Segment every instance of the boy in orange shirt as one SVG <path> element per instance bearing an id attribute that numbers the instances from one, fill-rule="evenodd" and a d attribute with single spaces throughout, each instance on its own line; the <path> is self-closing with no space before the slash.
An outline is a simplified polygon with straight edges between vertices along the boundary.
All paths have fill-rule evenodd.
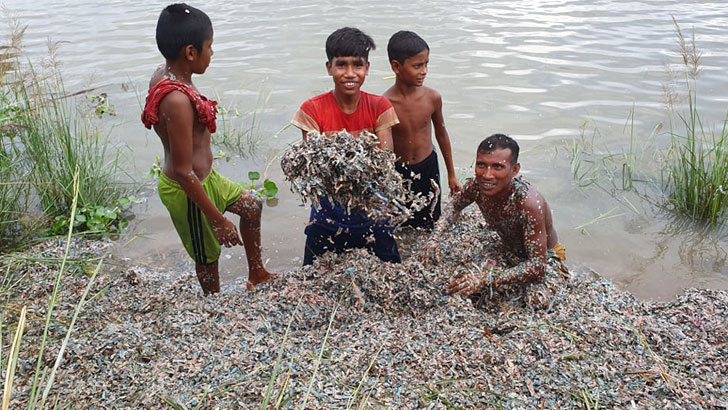
<path id="1" fill-rule="evenodd" d="M 325 48 L 327 56 L 326 68 L 334 83 L 334 90 L 310 98 L 303 103 L 293 117 L 292 124 L 302 130 L 304 141 L 309 131 L 314 131 L 329 135 L 343 129 L 358 137 L 363 130 L 377 135 L 380 149 L 391 150 L 392 142 L 391 127 L 399 122 L 391 103 L 384 97 L 364 92 L 361 88 L 369 71 L 368 52 L 376 47 L 372 38 L 357 28 L 343 27 L 333 32 L 327 39 Z M 360 209 L 347 210 L 333 204 L 324 196 L 320 201 L 320 208 L 312 207 L 309 225 L 304 229 L 307 237 L 304 253 L 304 265 L 312 264 L 314 259 L 328 251 L 342 252 L 348 249 L 367 248 L 383 261 L 398 263 L 401 259 L 392 228 L 371 219 Z"/>

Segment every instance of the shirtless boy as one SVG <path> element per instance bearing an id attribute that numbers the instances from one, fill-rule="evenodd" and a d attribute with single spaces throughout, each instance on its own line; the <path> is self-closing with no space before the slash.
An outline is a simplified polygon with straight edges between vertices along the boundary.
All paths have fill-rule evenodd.
<path id="1" fill-rule="evenodd" d="M 192 74 L 203 74 L 209 65 L 212 56 L 213 30 L 210 19 L 204 12 L 183 3 L 169 5 L 160 14 L 156 30 L 157 46 L 166 60 L 152 75 L 141 122 L 148 128 L 153 127 L 160 138 L 165 151 L 163 171 L 158 182 L 159 194 L 188 253 L 195 261 L 196 274 L 204 294 L 220 292 L 218 261 L 222 245 L 228 247 L 244 244 L 249 267 L 248 289 L 270 279 L 271 275 L 264 267 L 261 260 L 260 229 L 262 202 L 236 184 L 223 177 L 212 168 L 211 134 L 216 128 L 217 103 L 202 96 L 192 83 Z M 239 215 L 242 241 L 234 223 L 222 215 L 226 210 Z"/>
<path id="2" fill-rule="evenodd" d="M 410 31 L 399 31 L 390 38 L 387 49 L 391 67 L 396 76 L 395 84 L 382 94 L 389 99 L 394 107 L 401 123 L 392 128 L 394 151 L 398 158 L 396 168 L 403 176 L 411 181 L 411 190 L 426 195 L 436 195 L 431 206 L 418 212 L 403 225 L 431 229 L 440 216 L 441 210 L 439 185 L 440 179 L 438 160 L 431 138 L 433 126 L 438 144 L 443 155 L 448 175 L 448 183 L 451 195 L 461 191 L 461 187 L 455 175 L 450 140 L 444 122 L 442 111 L 442 99 L 439 93 L 433 89 L 423 86 L 429 60 L 429 47 L 425 41 L 415 33 Z M 438 189 L 433 186 L 433 182 L 438 185 Z"/>
<path id="3" fill-rule="evenodd" d="M 519 283 L 523 284 L 541 280 L 544 276 L 546 264 L 552 264 L 560 271 L 565 271 L 565 247 L 558 242 L 557 234 L 553 227 L 551 211 L 544 197 L 522 178 L 517 176 L 521 166 L 518 162 L 519 146 L 512 138 L 502 134 L 494 134 L 482 141 L 478 147 L 475 166 L 475 178 L 468 181 L 461 192 L 453 198 L 451 211 L 438 222 L 433 238 L 437 238 L 439 233 L 453 223 L 461 211 L 473 202 L 477 204 L 488 226 L 500 236 L 505 250 L 516 255 L 521 262 L 514 266 L 503 267 L 503 262 L 493 261 L 487 264 L 501 272 L 481 272 L 456 275 L 450 280 L 447 289 L 450 293 L 458 293 L 467 296 L 490 287 Z M 428 249 L 436 249 L 436 243 L 430 242 Z"/>
<path id="4" fill-rule="evenodd" d="M 356 28 L 344 27 L 333 32 L 326 40 L 326 68 L 334 83 L 333 90 L 311 98 L 303 103 L 292 119 L 292 124 L 302 130 L 304 142 L 311 131 L 329 134 L 345 129 L 354 136 L 358 136 L 365 130 L 377 135 L 380 149 L 392 149 L 391 127 L 399 122 L 391 104 L 386 98 L 361 91 L 361 87 L 368 73 L 370 64 L 368 60 L 369 51 L 374 49 L 375 45 L 371 37 Z M 393 237 L 391 228 L 369 219 L 364 211 L 355 209 L 349 213 L 343 208 L 333 205 L 325 198 L 320 199 L 320 209 L 312 208 L 309 223 L 305 230 L 307 236 L 304 254 L 304 266 L 313 263 L 314 258 L 328 251 L 342 252 L 347 249 L 367 248 L 383 261 L 401 262 L 397 245 Z"/>

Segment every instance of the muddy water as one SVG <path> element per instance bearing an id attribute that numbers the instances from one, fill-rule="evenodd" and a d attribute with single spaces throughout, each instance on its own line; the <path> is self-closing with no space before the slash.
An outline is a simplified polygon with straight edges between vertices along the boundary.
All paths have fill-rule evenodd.
<path id="1" fill-rule="evenodd" d="M 220 160 L 216 165 L 224 175 L 242 181 L 249 170 L 263 170 L 282 187 L 277 206 L 265 208 L 263 220 L 264 256 L 270 269 L 284 270 L 300 263 L 308 210 L 285 187 L 275 155 L 301 134 L 290 128 L 271 138 L 286 124 L 302 100 L 332 87 L 324 69 L 323 41 L 332 30 L 345 25 L 356 25 L 372 35 L 379 47 L 371 56 L 371 71 L 364 90 L 381 94 L 392 82 L 386 58 L 386 40 L 396 29 L 416 30 L 431 46 L 430 72 L 426 84 L 443 94 L 445 119 L 452 139 L 458 177 L 471 176 L 474 150 L 481 139 L 497 131 L 513 135 L 522 145 L 521 163 L 525 175 L 549 200 L 561 241 L 567 244 L 570 264 L 577 267 L 591 267 L 639 296 L 650 298 L 669 298 L 686 286 L 728 288 L 725 236 L 675 230 L 666 218 L 637 203 L 634 210 L 596 189 L 580 189 L 573 182 L 567 153 L 585 121 L 598 127 L 600 145 L 616 152 L 629 144 L 630 130 L 624 127 L 632 110 L 636 115 L 632 134 L 643 140 L 656 125 L 665 121 L 663 85 L 666 81 L 666 65 L 679 63 L 671 15 L 689 32 L 692 25 L 703 54 L 699 91 L 701 111 L 707 124 L 721 123 L 728 108 L 725 68 L 728 64 L 728 3 L 721 1 L 596 1 L 588 0 L 356 2 L 247 1 L 245 5 L 213 0 L 204 5 L 215 26 L 215 55 L 206 75 L 194 79 L 201 90 L 243 114 L 257 111 L 260 122 L 258 133 L 264 145 L 253 159 Z M 60 42 L 58 50 L 67 90 L 91 87 L 108 94 L 118 116 L 103 120 L 129 156 L 131 174 L 141 181 L 162 149 L 157 137 L 143 128 L 138 119 L 150 72 L 162 61 L 154 43 L 155 20 L 166 2 L 5 1 L 5 6 L 27 27 L 25 49 L 34 58 L 45 56 L 47 40 Z M 191 267 L 151 186 L 147 187 L 134 226 L 136 235 L 119 242 L 119 256 L 187 269 Z M 246 274 L 242 247 L 223 253 L 222 270 L 227 282 Z"/>

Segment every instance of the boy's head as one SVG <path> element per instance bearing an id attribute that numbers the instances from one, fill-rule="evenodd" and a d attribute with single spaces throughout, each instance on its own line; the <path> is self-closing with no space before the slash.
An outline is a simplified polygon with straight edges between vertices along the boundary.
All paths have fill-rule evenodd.
<path id="1" fill-rule="evenodd" d="M 475 179 L 478 184 L 480 194 L 490 198 L 500 194 L 509 192 L 509 187 L 513 179 L 517 176 L 521 165 L 517 162 L 519 150 L 518 144 L 511 138 L 503 134 L 494 134 L 482 141 L 479 146 L 477 151 L 475 167 Z"/>
<path id="2" fill-rule="evenodd" d="M 390 38 L 387 49 L 391 67 L 397 78 L 397 82 L 409 86 L 422 86 L 427 74 L 429 59 L 429 47 L 425 41 L 415 33 L 410 31 L 399 31 Z"/>
<path id="3" fill-rule="evenodd" d="M 158 20 L 156 31 L 156 39 L 158 48 L 164 57 L 168 60 L 174 61 L 179 57 L 180 53 L 186 46 L 191 45 L 199 52 L 202 52 L 204 42 L 212 39 L 213 35 L 213 31 L 212 24 L 209 18 L 205 13 L 198 9 L 183 3 L 168 5 L 161 13 Z"/>
<path id="4" fill-rule="evenodd" d="M 327 39 L 325 48 L 328 62 L 332 64 L 334 57 L 359 57 L 363 58 L 365 62 L 368 61 L 369 50 L 374 50 L 376 46 L 372 38 L 357 28 L 347 27 L 343 27 L 333 32 Z"/>
<path id="5" fill-rule="evenodd" d="M 411 31 L 402 30 L 393 34 L 389 40 L 387 48 L 389 62 L 396 61 L 400 64 L 404 64 L 406 59 L 413 57 L 425 50 L 429 51 L 429 47 L 425 40 L 415 33 Z"/>
<path id="6" fill-rule="evenodd" d="M 359 95 L 361 87 L 368 73 L 369 67 L 368 57 L 369 51 L 375 49 L 375 44 L 371 37 L 356 28 L 344 27 L 335 31 L 327 38 L 326 45 L 327 60 L 326 64 L 327 72 L 334 80 L 334 94 L 336 98 L 355 98 Z"/>

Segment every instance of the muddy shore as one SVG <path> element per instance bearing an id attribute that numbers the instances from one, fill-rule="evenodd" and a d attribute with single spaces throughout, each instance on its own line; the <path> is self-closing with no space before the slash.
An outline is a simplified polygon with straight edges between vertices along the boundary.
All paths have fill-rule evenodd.
<path id="1" fill-rule="evenodd" d="M 325 257 L 312 267 L 295 269 L 249 293 L 242 282 L 225 284 L 221 294 L 204 298 L 192 274 L 146 266 L 130 266 L 111 260 L 105 263 L 88 295 L 93 295 L 78 320 L 49 396 L 60 405 L 72 408 L 157 408 L 176 404 L 180 408 L 260 408 L 267 398 L 269 406 L 319 408 L 657 408 L 728 408 L 728 291 L 688 289 L 669 304 L 641 301 L 594 274 L 575 274 L 560 281 L 547 307 L 540 310 L 524 303 L 518 292 L 470 300 L 442 293 L 448 276 L 481 258 L 487 238 L 472 211 L 465 213 L 463 223 L 444 236 L 445 256 L 437 265 L 423 266 L 414 255 L 400 265 L 384 264 L 364 253 Z M 27 305 L 29 314 L 16 371 L 11 408 L 26 405 L 45 314 L 58 265 L 5 257 L 1 260 L 15 282 L 5 299 L 3 354 L 8 353 L 20 308 Z M 74 308 L 88 281 L 88 267 L 73 268 L 62 280 L 61 292 L 52 323 L 45 364 L 52 367 Z M 74 241 L 73 256 L 79 258 L 109 252 L 110 241 Z M 46 242 L 30 251 L 39 258 L 62 255 L 62 242 Z"/>

